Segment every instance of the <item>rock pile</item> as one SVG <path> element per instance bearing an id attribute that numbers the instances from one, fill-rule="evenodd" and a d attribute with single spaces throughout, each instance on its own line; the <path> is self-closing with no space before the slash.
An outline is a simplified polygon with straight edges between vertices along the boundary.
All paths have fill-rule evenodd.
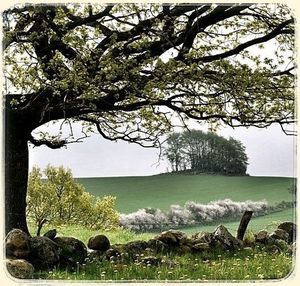
<path id="1" fill-rule="evenodd" d="M 5 241 L 7 262 L 6 263 L 8 272 L 14 277 L 22 279 L 28 279 L 33 278 L 34 270 L 43 270 L 52 269 L 55 267 L 65 267 L 70 268 L 75 267 L 78 263 L 83 264 L 87 257 L 87 249 L 84 243 L 77 239 L 72 237 L 56 237 L 56 230 L 49 231 L 43 236 L 30 237 L 25 233 L 18 229 L 13 229 L 6 237 Z"/>
<path id="2" fill-rule="evenodd" d="M 274 252 L 280 253 L 285 251 L 291 254 L 294 254 L 296 250 L 296 224 L 289 222 L 285 222 L 281 224 L 271 233 L 265 230 L 262 230 L 255 234 L 255 245 L 262 246 L 266 247 L 266 249 Z"/>
<path id="3" fill-rule="evenodd" d="M 177 230 L 169 230 L 161 233 L 148 241 L 138 240 L 129 242 L 125 244 L 117 244 L 111 245 L 109 239 L 104 235 L 99 235 L 92 237 L 88 240 L 87 246 L 81 241 L 72 237 L 56 237 L 56 230 L 51 230 L 41 237 L 30 237 L 25 233 L 17 229 L 12 230 L 5 239 L 7 260 L 6 261 L 8 271 L 12 276 L 22 279 L 29 279 L 33 277 L 34 269 L 52 269 L 56 267 L 72 268 L 76 267 L 80 264 L 106 260 L 124 262 L 136 261 L 137 257 L 142 264 L 160 265 L 161 260 L 155 255 L 159 253 L 174 253 L 180 255 L 187 253 L 195 253 L 222 251 L 235 251 L 241 248 L 261 246 L 273 252 L 287 252 L 294 255 L 296 247 L 295 243 L 296 225 L 289 222 L 281 223 L 272 233 L 262 230 L 255 234 L 252 243 L 240 241 L 233 236 L 223 225 L 219 225 L 213 233 L 205 232 L 194 233 L 190 238 L 184 232 Z"/>

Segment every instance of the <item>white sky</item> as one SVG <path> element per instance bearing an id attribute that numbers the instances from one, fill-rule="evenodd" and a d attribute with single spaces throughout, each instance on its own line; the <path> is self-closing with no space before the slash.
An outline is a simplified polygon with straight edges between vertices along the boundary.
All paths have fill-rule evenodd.
<path id="1" fill-rule="evenodd" d="M 67 148 L 52 150 L 45 146 L 30 148 L 30 169 L 34 165 L 44 168 L 48 164 L 55 166 L 62 166 L 71 168 L 75 177 L 96 177 L 119 176 L 136 176 L 151 175 L 166 172 L 167 168 L 167 161 L 162 161 L 158 164 L 158 149 L 143 148 L 134 144 L 129 144 L 125 142 L 120 142 L 116 143 L 105 140 L 99 135 L 95 134 L 90 138 L 85 139 L 83 143 L 70 144 Z M 241 141 L 246 147 L 246 152 L 249 159 L 249 164 L 247 172 L 252 176 L 284 176 L 291 177 L 296 175 L 296 157 L 295 153 L 296 137 L 284 135 L 279 126 L 272 126 L 267 129 L 260 129 L 252 127 L 248 129 L 242 128 L 224 128 L 218 131 L 218 134 L 228 138 L 230 136 Z"/>

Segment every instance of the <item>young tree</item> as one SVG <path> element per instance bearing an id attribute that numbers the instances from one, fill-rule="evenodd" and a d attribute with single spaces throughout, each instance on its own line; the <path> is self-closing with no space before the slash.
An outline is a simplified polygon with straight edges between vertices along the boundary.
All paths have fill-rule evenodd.
<path id="1" fill-rule="evenodd" d="M 116 197 L 110 196 L 105 196 L 102 198 L 98 198 L 96 201 L 94 208 L 94 216 L 89 220 L 90 222 L 90 226 L 93 228 L 100 229 L 98 228 L 107 229 L 111 229 L 116 227 L 119 226 L 119 214 L 115 209 Z"/>
<path id="2" fill-rule="evenodd" d="M 52 221 L 56 216 L 56 207 L 55 209 L 56 202 L 56 198 L 55 194 L 49 184 L 46 184 L 42 179 L 42 173 L 40 169 L 36 167 L 34 167 L 29 176 L 28 184 L 27 207 L 27 213 L 29 217 L 33 220 L 37 227 L 37 235 L 40 235 L 40 232 L 44 224 Z"/>
<path id="3" fill-rule="evenodd" d="M 115 209 L 116 197 L 110 196 L 95 199 L 92 195 L 85 191 L 84 187 L 74 180 L 71 170 L 63 168 L 62 166 L 58 168 L 48 165 L 42 174 L 39 168 L 34 167 L 29 176 L 27 202 L 27 215 L 32 218 L 37 227 L 37 235 L 40 235 L 41 229 L 45 223 L 65 224 L 75 224 L 98 229 L 105 229 L 119 227 L 119 214 Z M 42 178 L 43 173 L 46 177 Z"/>
<path id="4" fill-rule="evenodd" d="M 5 71 L 5 179 L 6 231 L 16 227 L 28 232 L 25 213 L 26 207 L 26 187 L 28 175 L 28 141 L 37 146 L 46 145 L 51 148 L 57 148 L 78 140 L 60 135 L 52 137 L 43 132 L 38 136 L 32 132 L 45 123 L 61 119 L 68 125 L 75 121 L 83 121 L 94 126 L 103 137 L 110 140 L 123 140 L 149 146 L 158 146 L 160 137 L 172 128 L 174 115 L 184 122 L 187 117 L 200 121 L 222 122 L 231 126 L 249 126 L 266 127 L 273 123 L 283 125 L 294 122 L 294 89 L 293 68 L 294 20 L 287 6 L 279 4 L 231 4 L 221 5 L 208 3 L 197 5 L 124 4 L 108 5 L 73 4 L 61 5 L 17 5 L 3 12 L 3 40 Z M 274 47 L 274 52 L 265 47 L 265 43 Z"/>
<path id="5" fill-rule="evenodd" d="M 84 187 L 74 180 L 72 173 L 70 169 L 66 169 L 62 166 L 58 167 L 58 168 L 48 165 L 44 172 L 47 179 L 47 184 L 49 188 L 53 190 L 56 199 L 56 203 L 53 207 L 58 215 L 57 220 L 60 222 L 72 222 L 76 216 L 76 211 L 81 203 L 80 199 L 84 192 Z"/>

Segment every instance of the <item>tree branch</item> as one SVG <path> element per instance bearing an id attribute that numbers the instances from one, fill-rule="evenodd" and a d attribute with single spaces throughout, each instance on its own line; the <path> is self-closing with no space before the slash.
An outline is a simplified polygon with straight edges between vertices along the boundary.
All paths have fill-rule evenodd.
<path id="1" fill-rule="evenodd" d="M 247 48 L 260 43 L 266 42 L 274 38 L 282 33 L 283 28 L 289 25 L 290 24 L 294 23 L 294 19 L 290 19 L 285 21 L 279 25 L 273 30 L 269 33 L 264 36 L 254 39 L 251 40 L 239 45 L 235 48 L 231 50 L 221 53 L 214 55 L 201 57 L 195 60 L 195 62 L 203 62 L 205 63 L 226 58 L 239 53 Z"/>
<path id="2" fill-rule="evenodd" d="M 67 143 L 67 141 L 63 140 L 56 139 L 56 140 L 51 141 L 44 139 L 39 140 L 35 139 L 32 135 L 30 135 L 29 140 L 34 146 L 38 146 L 45 145 L 50 148 L 53 149 L 58 149 L 66 145 Z"/>

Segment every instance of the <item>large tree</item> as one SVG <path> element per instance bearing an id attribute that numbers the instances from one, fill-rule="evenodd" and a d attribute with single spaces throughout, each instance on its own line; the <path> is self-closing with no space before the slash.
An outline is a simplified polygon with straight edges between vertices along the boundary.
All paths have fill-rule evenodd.
<path id="1" fill-rule="evenodd" d="M 176 115 L 184 124 L 187 117 L 201 121 L 221 122 L 231 126 L 249 126 L 266 127 L 273 123 L 283 125 L 294 122 L 294 90 L 293 68 L 294 20 L 287 6 L 276 4 L 259 5 L 255 4 L 239 5 L 235 4 L 163 5 L 156 4 L 92 5 L 71 4 L 67 5 L 18 5 L 3 12 L 4 33 L 3 40 L 5 67 L 5 195 L 6 231 L 16 227 L 28 231 L 25 217 L 28 170 L 28 141 L 37 146 L 46 145 L 51 148 L 58 148 L 76 139 L 59 134 L 53 137 L 44 132 L 38 136 L 32 131 L 48 122 L 62 119 L 64 123 L 70 125 L 76 121 L 86 122 L 83 132 L 92 124 L 103 137 L 112 140 L 120 139 L 148 146 L 158 146 L 160 137 L 171 129 Z"/>

